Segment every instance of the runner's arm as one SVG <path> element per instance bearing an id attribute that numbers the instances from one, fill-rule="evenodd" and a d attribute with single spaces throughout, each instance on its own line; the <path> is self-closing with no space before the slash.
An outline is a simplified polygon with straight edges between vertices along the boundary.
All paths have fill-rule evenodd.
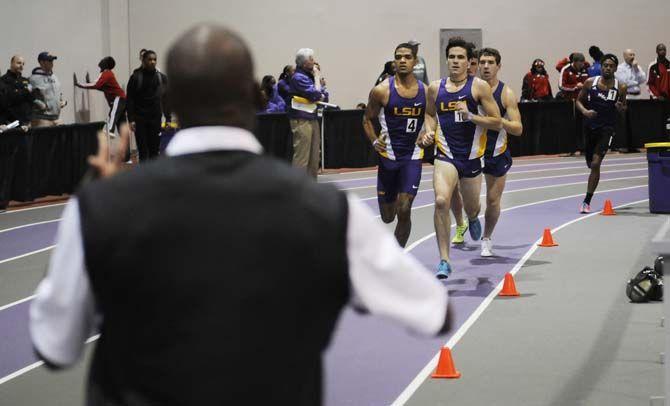
<path id="1" fill-rule="evenodd" d="M 522 127 L 521 117 L 515 95 L 512 89 L 506 86 L 503 92 L 503 104 L 506 109 L 506 113 L 507 117 L 501 117 L 502 124 L 502 128 L 509 134 L 517 136 L 521 136 L 523 131 L 523 125 Z"/>
<path id="2" fill-rule="evenodd" d="M 596 112 L 592 110 L 588 110 L 585 106 L 587 99 L 587 95 L 588 89 L 590 89 L 593 83 L 593 78 L 588 78 L 584 85 L 580 91 L 578 96 L 576 100 L 576 107 L 583 115 L 587 117 L 591 117 L 595 116 Z"/>
<path id="3" fill-rule="evenodd" d="M 424 121 L 425 132 L 422 136 L 420 146 L 426 147 L 434 143 L 437 126 L 436 108 L 435 103 L 439 89 L 440 81 L 434 81 L 429 86 L 427 90 L 426 103 L 426 111 Z"/>
<path id="4" fill-rule="evenodd" d="M 487 116 L 478 115 L 477 112 L 469 112 L 469 119 L 475 124 L 486 129 L 497 130 L 501 129 L 501 120 L 499 108 L 493 97 L 490 86 L 486 82 L 476 77 L 473 82 L 473 96 L 482 107 L 486 115 Z M 466 106 L 465 102 L 460 105 Z"/>

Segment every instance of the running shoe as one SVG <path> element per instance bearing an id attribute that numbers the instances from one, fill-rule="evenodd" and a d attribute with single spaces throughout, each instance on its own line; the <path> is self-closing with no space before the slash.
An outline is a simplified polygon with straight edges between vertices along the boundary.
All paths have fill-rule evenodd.
<path id="1" fill-rule="evenodd" d="M 481 237 L 482 233 L 482 228 L 481 223 L 478 217 L 472 220 L 468 219 L 469 225 L 469 231 L 470 235 L 474 242 L 475 241 L 479 241 Z"/>
<path id="2" fill-rule="evenodd" d="M 591 213 L 591 210 L 590 205 L 585 202 L 582 202 L 580 208 L 580 213 L 584 214 Z"/>
<path id="3" fill-rule="evenodd" d="M 490 238 L 482 238 L 481 243 L 481 257 L 491 257 L 495 255 L 492 251 L 492 242 Z"/>
<path id="4" fill-rule="evenodd" d="M 452 270 L 449 264 L 446 260 L 441 260 L 439 264 L 437 269 L 436 276 L 440 280 L 448 278 L 452 271 Z"/>
<path id="5" fill-rule="evenodd" d="M 465 233 L 468 229 L 468 225 L 464 224 L 463 226 L 456 226 L 456 233 L 452 240 L 452 244 L 463 244 L 464 242 L 464 237 Z"/>

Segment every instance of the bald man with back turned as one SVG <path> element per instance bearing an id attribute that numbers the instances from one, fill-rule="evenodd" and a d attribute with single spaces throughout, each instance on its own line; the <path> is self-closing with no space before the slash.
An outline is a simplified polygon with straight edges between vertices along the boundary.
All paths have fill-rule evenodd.
<path id="1" fill-rule="evenodd" d="M 131 170 L 118 173 L 119 163 L 104 161 L 104 151 L 90 161 L 105 178 L 88 184 L 68 203 L 64 211 L 48 273 L 39 286 L 30 313 L 30 329 L 35 351 L 51 368 L 71 366 L 81 355 L 86 339 L 96 330 L 101 332 L 91 364 L 87 393 L 87 405 L 320 405 L 322 400 L 322 355 L 330 341 L 339 314 L 348 303 L 357 309 L 390 318 L 418 333 L 431 336 L 449 330 L 447 292 L 416 259 L 404 253 L 393 237 L 362 202 L 331 187 L 317 184 L 306 172 L 265 155 L 254 136 L 256 91 L 251 54 L 239 36 L 217 25 L 199 25 L 179 37 L 168 53 L 167 72 L 170 78 L 168 96 L 184 130 L 176 134 L 163 157 Z M 262 372 L 266 366 L 276 373 L 266 376 Z M 143 222 L 126 222 L 127 218 L 143 218 Z"/>

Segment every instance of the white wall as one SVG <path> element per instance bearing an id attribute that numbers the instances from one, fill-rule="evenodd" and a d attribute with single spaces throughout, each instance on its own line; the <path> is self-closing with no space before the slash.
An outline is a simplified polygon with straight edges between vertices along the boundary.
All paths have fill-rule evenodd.
<path id="1" fill-rule="evenodd" d="M 350 109 L 358 102 L 365 100 L 386 59 L 390 61 L 395 44 L 414 38 L 422 43 L 420 51 L 427 61 L 429 77 L 434 80 L 439 73 L 439 58 L 443 57 L 443 50 L 439 50 L 439 28 L 482 28 L 484 45 L 499 48 L 503 57 L 501 76 L 519 95 L 523 75 L 527 72 L 533 59 L 539 56 L 547 62 L 554 89 L 559 75 L 553 67 L 558 59 L 574 51 L 581 51 L 587 56 L 588 47 L 593 44 L 620 57 L 623 49 L 631 47 L 637 50 L 640 62 L 645 66 L 655 57 L 655 45 L 660 42 L 670 42 L 670 30 L 667 19 L 670 14 L 670 0 L 642 0 L 634 2 L 619 2 L 608 0 L 552 0 L 480 1 L 458 2 L 441 0 L 368 2 L 357 0 L 324 1 L 316 0 L 251 0 L 243 1 L 199 0 L 172 2 L 167 6 L 160 0 L 132 0 L 130 6 L 130 42 L 134 52 L 145 46 L 157 50 L 160 64 L 170 43 L 183 31 L 196 22 L 211 21 L 222 23 L 239 32 L 248 42 L 255 57 L 257 78 L 267 74 L 278 75 L 284 65 L 292 62 L 295 50 L 301 47 L 314 48 L 328 82 L 332 101 Z"/>
<path id="2" fill-rule="evenodd" d="M 197 22 L 208 21 L 222 23 L 239 32 L 247 41 L 255 57 L 257 78 L 269 74 L 278 75 L 284 65 L 292 63 L 295 50 L 301 47 L 314 47 L 328 82 L 333 101 L 345 108 L 352 108 L 357 102 L 366 100 L 369 91 L 385 61 L 391 59 L 394 46 L 413 37 L 422 43 L 420 51 L 427 60 L 429 77 L 436 80 L 443 51 L 439 49 L 439 28 L 482 28 L 484 45 L 497 47 L 503 54 L 503 66 L 500 76 L 519 94 L 522 78 L 535 57 L 546 60 L 555 89 L 558 74 L 552 67 L 558 59 L 573 51 L 586 52 L 590 44 L 597 44 L 605 51 L 614 51 L 618 56 L 627 46 L 636 49 L 641 63 L 645 66 L 655 57 L 654 48 L 658 42 L 670 43 L 670 29 L 667 23 L 670 7 L 669 0 L 641 0 L 627 4 L 605 0 L 534 0 L 462 2 L 458 4 L 442 0 L 369 2 L 349 0 L 332 1 L 314 0 L 249 0 L 245 1 L 219 0 L 162 1 L 156 0 L 3 0 L 3 9 L 12 11 L 0 14 L 0 69 L 7 70 L 12 55 L 17 53 L 26 56 L 26 76 L 37 64 L 36 55 L 45 49 L 59 56 L 54 70 L 63 82 L 64 97 L 72 103 L 62 112 L 65 122 L 74 121 L 72 72 L 81 77 L 88 70 L 94 79 L 98 72 L 97 61 L 110 53 L 117 61 L 116 76 L 124 87 L 130 71 L 139 64 L 137 54 L 140 48 L 151 48 L 157 51 L 161 67 L 170 43 L 182 32 Z M 108 109 L 100 92 L 91 92 L 93 119 L 103 119 Z"/>
<path id="3" fill-rule="evenodd" d="M 99 60 L 109 52 L 117 52 L 123 48 L 119 56 L 113 55 L 121 67 L 119 80 L 125 82 L 128 62 L 127 17 L 127 7 L 123 14 L 123 19 L 114 18 L 128 1 L 124 0 L 2 0 L 4 13 L 0 13 L 0 24 L 2 31 L 0 38 L 0 67 L 3 73 L 8 69 L 12 55 L 17 54 L 24 56 L 26 63 L 23 74 L 29 76 L 32 69 L 38 66 L 37 55 L 42 51 L 48 51 L 59 57 L 54 63 L 54 71 L 62 83 L 63 96 L 68 102 L 68 106 L 63 109 L 61 118 L 67 123 L 74 122 L 74 103 L 81 105 L 81 96 L 74 100 L 74 88 L 72 74 L 76 73 L 81 82 L 86 71 L 90 72 L 91 80 L 96 79 L 100 71 L 97 67 Z M 91 110 L 91 120 L 104 120 L 108 111 L 107 105 L 101 92 L 90 92 Z M 111 14 L 111 32 L 103 30 L 103 17 L 107 14 Z M 125 44 L 122 48 L 118 43 Z"/>

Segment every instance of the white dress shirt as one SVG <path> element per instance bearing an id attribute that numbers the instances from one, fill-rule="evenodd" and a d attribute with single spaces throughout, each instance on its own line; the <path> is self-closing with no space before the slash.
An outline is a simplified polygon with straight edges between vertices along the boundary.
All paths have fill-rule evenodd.
<path id="1" fill-rule="evenodd" d="M 627 86 L 627 95 L 635 97 L 639 95 L 641 91 L 640 86 L 646 82 L 646 73 L 638 66 L 634 67 L 626 62 L 619 64 L 615 73 L 616 79 Z"/>
<path id="2" fill-rule="evenodd" d="M 426 335 L 436 335 L 445 323 L 447 307 L 447 292 L 445 287 L 413 257 L 402 250 L 395 238 L 362 202 L 352 195 L 348 195 L 347 251 L 353 304 L 375 314 L 393 319 L 414 331 Z M 35 299 L 30 308 L 30 330 L 33 343 L 38 352 L 50 362 L 60 366 L 72 365 L 79 357 L 88 338 L 105 315 L 96 314 L 94 299 L 85 265 L 78 201 L 73 197 L 65 207 L 57 234 L 57 245 L 52 255 L 47 275 L 38 286 Z M 261 154 L 262 147 L 251 133 L 243 129 L 228 127 L 199 127 L 179 131 L 165 150 L 171 156 L 217 150 L 241 150 Z"/>

